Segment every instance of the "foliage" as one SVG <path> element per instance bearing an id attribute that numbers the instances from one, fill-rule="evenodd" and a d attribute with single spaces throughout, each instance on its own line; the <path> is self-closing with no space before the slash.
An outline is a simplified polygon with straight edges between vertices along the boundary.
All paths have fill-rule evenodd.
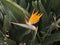
<path id="1" fill-rule="evenodd" d="M 23 44 L 24 45 L 55 45 L 53 44 L 57 45 L 58 44 L 54 42 L 58 42 L 59 44 L 60 38 L 60 8 L 59 3 L 60 5 L 60 0 L 0 0 L 0 45 L 19 45 Z M 38 23 L 34 24 L 31 26 L 27 24 L 26 25 L 25 18 L 27 18 L 27 22 L 28 21 L 31 15 L 34 10 L 40 12 L 38 13 L 43 13 L 43 15 L 39 21 Z M 36 28 L 35 30 L 33 27 L 34 25 Z"/>

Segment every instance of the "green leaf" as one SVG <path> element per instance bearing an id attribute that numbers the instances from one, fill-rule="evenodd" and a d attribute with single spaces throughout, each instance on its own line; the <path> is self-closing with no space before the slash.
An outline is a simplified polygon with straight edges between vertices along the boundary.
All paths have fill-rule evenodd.
<path id="1" fill-rule="evenodd" d="M 10 10 L 14 13 L 15 13 L 14 16 L 18 18 L 18 19 L 22 21 L 23 20 L 24 22 L 24 18 L 26 14 L 29 18 L 29 15 L 27 11 L 20 6 L 14 2 L 10 0 L 1 0 L 2 3 L 4 7 L 8 8 Z"/>
<path id="2" fill-rule="evenodd" d="M 20 6 L 26 9 L 28 5 L 28 2 L 25 0 L 20 0 L 19 2 Z"/>
<path id="3" fill-rule="evenodd" d="M 4 37 L 3 36 L 3 33 L 0 29 L 0 38 Z"/>
<path id="4" fill-rule="evenodd" d="M 2 4 L 3 4 L 13 11 L 16 12 L 17 12 L 17 14 L 21 15 L 22 18 L 25 14 L 26 15 L 29 16 L 28 12 L 20 6 L 14 2 L 10 0 L 1 0 Z"/>
<path id="5" fill-rule="evenodd" d="M 16 42 L 10 39 L 7 40 L 8 45 L 17 45 Z"/>
<path id="6" fill-rule="evenodd" d="M 59 8 L 60 6 L 59 7 L 60 1 L 60 0 L 51 0 L 51 7 L 54 9 Z"/>
<path id="7" fill-rule="evenodd" d="M 4 41 L 9 45 L 17 45 L 16 42 L 10 39 L 7 39 L 7 41 Z M 0 38 L 0 45 L 5 45 L 4 42 L 3 38 Z"/>
<path id="8" fill-rule="evenodd" d="M 50 45 L 48 44 L 52 43 L 56 41 L 60 41 L 60 32 L 56 33 L 55 33 L 49 36 L 45 37 L 46 38 L 42 41 L 42 45 Z"/>
<path id="9" fill-rule="evenodd" d="M 4 15 L 4 19 L 3 28 L 3 32 L 6 33 L 10 28 L 10 23 L 9 25 L 10 19 L 8 15 Z"/>

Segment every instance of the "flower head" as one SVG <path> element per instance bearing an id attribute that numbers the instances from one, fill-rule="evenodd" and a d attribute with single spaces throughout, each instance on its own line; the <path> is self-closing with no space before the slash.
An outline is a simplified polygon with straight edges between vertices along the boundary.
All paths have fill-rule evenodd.
<path id="1" fill-rule="evenodd" d="M 38 13 L 38 11 L 34 13 L 34 10 L 29 20 L 28 22 L 25 18 L 25 22 L 28 24 L 33 24 L 37 23 L 42 16 L 44 14 Z"/>
<path id="2" fill-rule="evenodd" d="M 26 24 L 19 23 L 11 22 L 10 23 L 21 26 L 32 30 L 37 30 L 38 28 L 39 27 L 35 27 L 33 24 L 37 23 L 42 16 L 43 14 L 36 12 L 35 13 L 33 12 L 29 20 L 27 20 L 28 18 L 26 15 L 25 18 L 26 16 L 25 20 Z"/>
<path id="3" fill-rule="evenodd" d="M 27 24 L 32 28 L 35 30 L 37 30 L 38 27 L 36 27 L 32 24 L 36 24 L 42 16 L 43 14 L 42 13 L 38 13 L 38 11 L 34 13 L 34 11 L 33 11 L 31 16 L 29 20 L 28 21 L 28 17 L 26 16 L 25 15 L 25 20 L 26 24 Z"/>
<path id="4" fill-rule="evenodd" d="M 37 23 L 42 16 L 42 14 L 37 12 L 33 13 L 35 12 L 33 12 L 29 20 L 29 23 L 33 24 Z"/>

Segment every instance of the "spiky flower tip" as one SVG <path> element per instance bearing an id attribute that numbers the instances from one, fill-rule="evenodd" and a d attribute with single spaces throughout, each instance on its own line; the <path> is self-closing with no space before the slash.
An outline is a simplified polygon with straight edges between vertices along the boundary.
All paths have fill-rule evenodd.
<path id="1" fill-rule="evenodd" d="M 37 23 L 42 16 L 44 14 L 38 13 L 38 11 L 34 13 L 34 10 L 29 20 L 29 23 L 33 24 Z"/>
<path id="2" fill-rule="evenodd" d="M 37 23 L 42 16 L 43 14 L 42 13 L 38 13 L 38 11 L 34 13 L 34 11 L 33 11 L 31 16 L 29 20 L 28 21 L 25 17 L 25 20 L 26 24 L 33 24 Z"/>

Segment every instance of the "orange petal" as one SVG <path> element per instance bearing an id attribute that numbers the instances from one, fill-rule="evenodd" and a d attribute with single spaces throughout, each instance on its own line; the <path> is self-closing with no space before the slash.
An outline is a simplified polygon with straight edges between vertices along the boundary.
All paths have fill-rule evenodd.
<path id="1" fill-rule="evenodd" d="M 33 24 L 37 23 L 42 16 L 43 14 L 38 13 L 38 11 L 33 14 L 32 12 L 32 15 L 29 20 L 29 22 Z"/>

